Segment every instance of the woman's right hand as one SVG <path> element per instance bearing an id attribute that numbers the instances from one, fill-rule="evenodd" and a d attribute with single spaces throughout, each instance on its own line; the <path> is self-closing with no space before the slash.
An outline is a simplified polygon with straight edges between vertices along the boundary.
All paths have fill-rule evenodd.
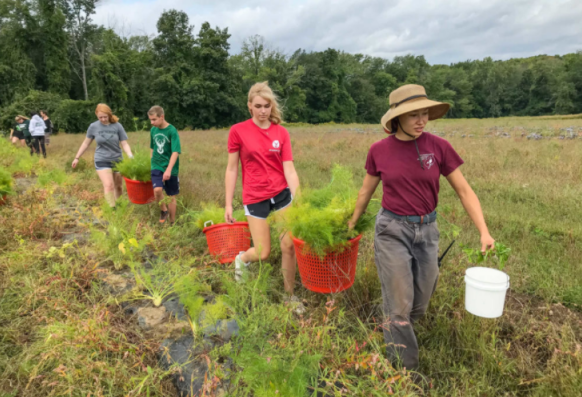
<path id="1" fill-rule="evenodd" d="M 75 168 L 77 165 L 79 161 L 78 159 L 74 159 L 72 163 L 72 168 Z"/>
<path id="2" fill-rule="evenodd" d="M 231 224 L 232 224 L 236 221 L 233 217 L 233 209 L 232 205 L 230 206 L 226 206 L 225 209 L 225 219 L 226 223 Z"/>

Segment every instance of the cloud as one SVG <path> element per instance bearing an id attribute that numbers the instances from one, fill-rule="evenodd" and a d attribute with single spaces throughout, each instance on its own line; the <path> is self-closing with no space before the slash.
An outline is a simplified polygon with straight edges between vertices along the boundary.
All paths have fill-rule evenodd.
<path id="1" fill-rule="evenodd" d="M 269 2 L 252 0 L 242 2 L 233 0 L 162 0 L 130 1 L 126 0 L 121 3 L 105 2 L 97 9 L 96 21 L 126 34 L 156 34 L 156 23 L 162 11 L 174 8 L 186 12 L 196 30 L 207 20 L 212 26 L 227 27 L 232 36 L 230 41 L 232 54 L 238 52 L 244 39 L 255 34 L 263 36 L 267 42 L 289 54 L 299 48 L 317 51 L 333 48 L 352 53 L 359 53 L 387 58 L 405 54 L 424 55 L 430 63 L 449 63 L 490 56 L 495 59 L 504 59 L 542 54 L 555 55 L 582 50 L 582 24 L 578 21 L 582 13 L 582 1 L 564 0 L 444 0 L 282 0 Z"/>

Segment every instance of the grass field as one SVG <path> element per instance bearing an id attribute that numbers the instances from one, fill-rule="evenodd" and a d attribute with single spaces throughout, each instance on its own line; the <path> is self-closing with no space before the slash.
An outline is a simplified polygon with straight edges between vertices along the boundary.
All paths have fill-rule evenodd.
<path id="1" fill-rule="evenodd" d="M 100 183 L 91 165 L 93 146 L 85 155 L 87 170 L 75 173 L 65 172 L 83 139 L 82 135 L 52 136 L 48 160 L 32 161 L 3 148 L 0 165 L 17 172 L 20 186 L 33 185 L 0 209 L 0 396 L 175 396 L 168 373 L 155 364 L 160 336 L 140 330 L 98 280 L 99 271 L 111 270 L 111 260 L 130 261 L 119 253 L 118 243 L 134 238 L 185 275 L 195 269 L 198 281 L 229 301 L 241 325 L 241 334 L 235 341 L 207 354 L 215 378 L 209 378 L 207 397 L 219 390 L 211 381 L 224 378 L 223 357 L 232 357 L 237 368 L 228 396 L 302 396 L 321 379 L 340 382 L 343 387 L 328 390 L 329 395 L 404 396 L 419 394 L 405 372 L 393 370 L 383 358 L 382 335 L 378 330 L 380 293 L 373 257 L 373 235 L 367 235 L 362 239 L 356 282 L 350 290 L 334 296 L 317 295 L 298 286 L 297 293 L 308 305 L 308 315 L 297 319 L 282 302 L 283 290 L 278 251 L 273 250 L 269 264 L 251 266 L 251 282 L 239 287 L 231 283 L 233 268 L 218 265 L 205 255 L 205 237 L 190 224 L 189 215 L 204 202 L 224 203 L 227 130 L 182 131 L 180 218 L 173 228 L 157 226 L 158 210 L 153 206 L 121 205 L 116 214 L 101 208 Z M 512 281 L 504 316 L 494 320 L 479 319 L 464 311 L 464 269 L 470 266 L 459 245 L 478 247 L 480 238 L 446 180 L 441 179 L 440 212 L 441 249 L 450 243 L 455 224 L 461 231 L 455 246 L 444 261 L 438 287 L 425 317 L 415 326 L 421 349 L 421 371 L 433 380 L 430 396 L 579 396 L 582 392 L 582 246 L 582 139 L 559 139 L 582 133 L 582 118 L 508 118 L 491 120 L 441 120 L 429 124 L 428 130 L 446 136 L 465 161 L 462 171 L 480 198 L 492 237 L 513 249 L 505 269 Z M 289 126 L 296 166 L 302 186 L 319 187 L 329 182 L 332 166 L 339 163 L 353 170 L 358 185 L 364 177 L 365 156 L 371 144 L 386 136 L 377 125 Z M 149 133 L 129 133 L 131 148 L 149 150 Z M 85 244 L 62 241 L 72 230 L 92 233 Z M 234 205 L 242 205 L 239 181 Z M 526 139 L 532 132 L 543 136 L 543 140 Z"/>

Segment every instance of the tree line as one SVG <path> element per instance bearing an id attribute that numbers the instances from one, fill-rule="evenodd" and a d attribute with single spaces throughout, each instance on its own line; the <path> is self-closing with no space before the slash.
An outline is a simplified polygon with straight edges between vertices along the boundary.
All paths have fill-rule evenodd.
<path id="1" fill-rule="evenodd" d="M 97 25 L 92 19 L 99 0 L 0 0 L 0 125 L 7 129 L 16 114 L 42 108 L 50 112 L 57 127 L 68 132 L 84 131 L 93 118 L 95 103 L 104 102 L 112 107 L 128 130 L 139 130 L 145 127 L 146 113 L 152 104 L 159 104 L 166 109 L 168 119 L 178 128 L 199 128 L 224 127 L 247 118 L 246 95 L 252 83 L 267 80 L 283 102 L 285 122 L 327 123 L 377 123 L 388 107 L 389 92 L 403 84 L 416 83 L 425 86 L 430 98 L 451 103 L 450 118 L 474 118 L 582 113 L 582 52 L 558 56 L 541 55 L 529 58 L 495 61 L 490 58 L 443 65 L 430 65 L 423 56 L 398 56 L 391 60 L 329 49 L 318 52 L 299 49 L 290 55 L 271 47 L 262 36 L 247 37 L 239 54 L 230 54 L 228 29 L 203 24 L 196 32 L 186 13 L 176 10 L 164 11 L 157 22 L 157 36 L 119 35 L 113 29 Z"/>

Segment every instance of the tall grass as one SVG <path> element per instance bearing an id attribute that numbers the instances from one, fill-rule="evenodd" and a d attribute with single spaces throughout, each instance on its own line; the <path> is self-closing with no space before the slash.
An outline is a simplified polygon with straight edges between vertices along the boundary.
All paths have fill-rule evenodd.
<path id="1" fill-rule="evenodd" d="M 122 199 L 115 213 L 100 205 L 88 193 L 101 197 L 101 185 L 93 169 L 71 175 L 71 182 L 56 186 L 52 195 L 39 186 L 18 197 L 17 202 L 0 211 L 0 394 L 36 396 L 59 395 L 174 395 L 166 373 L 157 368 L 154 358 L 158 340 L 151 339 L 134 325 L 98 284 L 94 272 L 112 264 L 123 270 L 143 254 L 133 243 L 178 266 L 183 274 L 197 274 L 188 284 L 197 286 L 182 298 L 194 318 L 203 310 L 205 295 L 216 295 L 231 312 L 217 306 L 215 317 L 235 317 L 241 326 L 240 337 L 207 354 L 211 369 L 208 379 L 224 379 L 231 370 L 231 396 L 311 395 L 307 390 L 326 388 L 331 395 L 410 396 L 418 392 L 404 371 L 396 371 L 384 358 L 380 286 L 375 270 L 372 233 L 366 232 L 361 242 L 356 281 L 351 289 L 333 296 L 316 295 L 297 286 L 296 292 L 308 305 L 307 315 L 297 318 L 285 304 L 279 257 L 274 248 L 269 263 L 252 264 L 246 284 L 233 283 L 232 269 L 205 256 L 205 237 L 192 223 L 191 212 L 200 213 L 202 203 L 218 203 L 217 214 L 224 203 L 227 130 L 182 132 L 181 187 L 179 217 L 173 228 L 159 228 L 155 207 L 132 206 Z M 578 396 L 582 387 L 582 317 L 581 226 L 577 219 L 582 191 L 582 140 L 528 140 L 520 134 L 538 131 L 548 137 L 561 135 L 561 128 L 582 128 L 582 120 L 515 118 L 491 120 L 443 120 L 429 124 L 428 130 L 444 133 L 466 162 L 461 169 L 480 198 L 492 236 L 513 249 L 505 268 L 512 282 L 504 316 L 495 320 L 478 319 L 464 311 L 463 273 L 470 264 L 457 244 L 443 262 L 439 283 L 426 316 L 415 325 L 420 347 L 421 371 L 433 380 L 432 396 L 547 396 Z M 304 190 L 325 188 L 332 178 L 333 164 L 340 164 L 353 173 L 353 183 L 357 188 L 363 179 L 366 154 L 371 144 L 385 137 L 378 126 L 330 126 L 290 127 L 297 171 Z M 442 247 L 455 238 L 466 247 L 479 247 L 479 237 L 454 192 L 443 178 L 439 206 Z M 64 196 L 98 218 L 88 245 L 63 245 L 59 238 L 66 226 L 55 214 L 62 210 Z M 47 161 L 36 160 L 33 170 L 58 168 L 74 154 L 83 137 L 60 135 L 52 139 Z M 29 154 L 10 148 L 11 155 L 0 157 L 0 163 L 10 169 Z M 148 133 L 129 133 L 130 144 L 148 144 Z M 235 194 L 235 209 L 242 209 L 240 179 Z M 512 135 L 510 139 L 494 137 L 501 128 Z M 93 223 L 85 211 L 78 212 L 82 222 Z M 235 371 L 226 365 L 231 358 Z"/>

